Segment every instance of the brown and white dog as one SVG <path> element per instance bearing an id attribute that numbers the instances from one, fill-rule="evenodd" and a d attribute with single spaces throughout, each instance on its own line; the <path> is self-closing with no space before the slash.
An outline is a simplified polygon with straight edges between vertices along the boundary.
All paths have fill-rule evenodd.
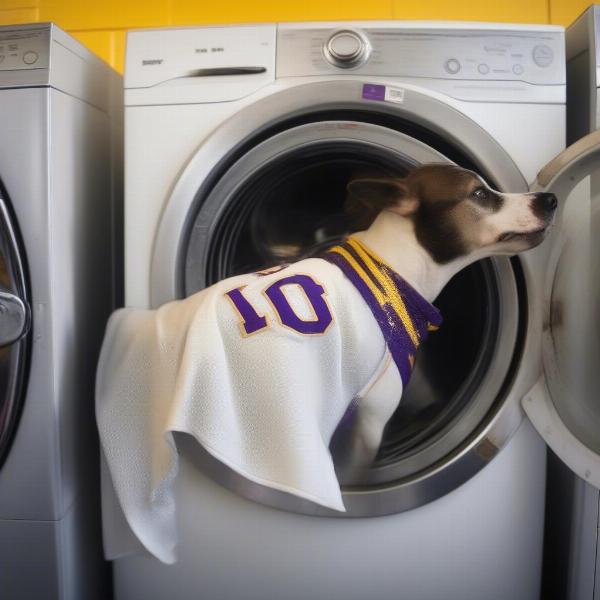
<path id="1" fill-rule="evenodd" d="M 357 225 L 365 229 L 354 235 L 376 251 L 427 299 L 432 301 L 455 273 L 475 261 L 494 255 L 512 255 L 533 248 L 542 242 L 553 221 L 557 202 L 555 195 L 550 193 L 502 193 L 490 188 L 482 178 L 474 172 L 454 165 L 440 164 L 429 164 L 413 170 L 406 178 L 385 177 L 352 179 L 347 185 L 348 195 L 346 206 L 348 213 L 356 216 Z"/>
<path id="2" fill-rule="evenodd" d="M 490 188 L 477 173 L 457 166 L 446 164 L 429 164 L 412 170 L 405 178 L 383 177 L 354 177 L 347 185 L 346 209 L 360 230 L 353 235 L 379 255 L 429 302 L 433 301 L 453 275 L 475 261 L 495 255 L 512 255 L 533 248 L 542 242 L 553 222 L 557 203 L 556 195 L 549 193 L 503 193 Z M 398 403 L 382 402 L 378 396 L 363 398 L 352 436 L 341 445 L 335 458 L 336 468 L 346 481 L 351 481 L 361 469 L 371 465 L 380 444 L 384 427 Z"/>

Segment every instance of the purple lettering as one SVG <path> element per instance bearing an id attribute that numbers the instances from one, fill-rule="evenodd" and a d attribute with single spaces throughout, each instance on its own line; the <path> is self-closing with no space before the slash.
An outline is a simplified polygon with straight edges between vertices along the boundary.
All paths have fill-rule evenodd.
<path id="1" fill-rule="evenodd" d="M 297 274 L 278 280 L 265 290 L 266 295 L 279 315 L 282 324 L 302 334 L 321 334 L 325 332 L 333 320 L 329 307 L 323 297 L 325 289 L 307 275 Z M 298 285 L 303 291 L 311 305 L 314 313 L 314 319 L 304 320 L 296 314 L 286 297 L 282 289 L 285 285 Z"/>
<path id="2" fill-rule="evenodd" d="M 260 316 L 248 301 L 243 295 L 242 290 L 244 286 L 225 292 L 242 319 L 240 326 L 247 336 L 268 327 L 267 318 L 264 316 Z"/>

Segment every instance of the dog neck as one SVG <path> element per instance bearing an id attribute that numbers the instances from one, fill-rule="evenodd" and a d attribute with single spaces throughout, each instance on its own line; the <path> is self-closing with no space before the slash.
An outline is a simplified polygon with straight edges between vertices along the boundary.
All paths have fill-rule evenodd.
<path id="1" fill-rule="evenodd" d="M 477 258 L 470 256 L 462 257 L 446 264 L 437 264 L 428 252 L 417 240 L 413 223 L 410 219 L 388 210 L 384 210 L 376 218 L 370 227 L 366 230 L 358 232 L 353 235 L 387 262 L 392 268 L 427 300 L 432 303 L 452 276 Z"/>

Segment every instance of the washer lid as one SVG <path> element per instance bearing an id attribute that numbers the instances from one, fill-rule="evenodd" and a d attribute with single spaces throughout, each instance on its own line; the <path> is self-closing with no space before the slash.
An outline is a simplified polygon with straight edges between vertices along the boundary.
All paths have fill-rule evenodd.
<path id="1" fill-rule="evenodd" d="M 600 488 L 600 295 L 600 129 L 569 147 L 541 170 L 531 191 L 550 191 L 556 194 L 559 204 L 555 225 L 548 241 L 549 247 L 544 286 L 544 323 L 542 335 L 542 356 L 544 375 L 523 401 L 524 408 L 535 427 L 554 452 L 581 478 Z"/>

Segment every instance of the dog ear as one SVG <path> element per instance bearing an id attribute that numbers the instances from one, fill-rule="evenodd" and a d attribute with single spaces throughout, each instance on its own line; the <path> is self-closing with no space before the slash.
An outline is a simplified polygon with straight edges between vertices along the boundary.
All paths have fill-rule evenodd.
<path id="1" fill-rule="evenodd" d="M 414 213 L 417 209 L 419 204 L 418 199 L 410 196 L 408 185 L 401 179 L 390 177 L 361 177 L 349 181 L 346 187 L 348 193 L 361 203 L 372 210 L 380 211 L 385 209 L 390 210 L 404 216 L 408 216 Z"/>

